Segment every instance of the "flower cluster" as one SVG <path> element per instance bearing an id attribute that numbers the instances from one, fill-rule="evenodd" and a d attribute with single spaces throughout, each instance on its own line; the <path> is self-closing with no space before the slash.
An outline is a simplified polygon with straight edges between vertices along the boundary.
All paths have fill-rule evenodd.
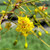
<path id="1" fill-rule="evenodd" d="M 37 10 L 37 8 L 34 10 L 36 14 L 40 9 L 40 11 L 44 11 L 49 8 L 45 7 L 46 6 L 39 6 Z M 46 15 L 49 13 L 45 12 Z M 38 10 L 38 9 L 39 9 L 39 10 Z"/>
<path id="2" fill-rule="evenodd" d="M 27 19 L 27 15 L 26 17 L 18 17 L 18 22 L 17 26 L 16 31 L 24 33 L 28 33 L 30 30 L 31 32 L 34 27 L 33 22 L 30 21 L 28 17 Z"/>

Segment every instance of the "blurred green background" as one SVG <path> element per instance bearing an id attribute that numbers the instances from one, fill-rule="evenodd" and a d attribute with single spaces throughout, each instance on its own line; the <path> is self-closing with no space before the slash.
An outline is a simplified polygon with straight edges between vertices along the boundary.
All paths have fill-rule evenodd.
<path id="1" fill-rule="evenodd" d="M 26 49 L 24 48 L 25 40 L 24 36 L 19 35 L 18 34 L 19 34 L 19 33 L 15 31 L 16 26 L 7 32 L 6 33 L 2 33 L 6 31 L 6 28 L 5 30 L 4 26 L 1 26 L 4 28 L 3 29 L 0 33 L 1 38 L 0 41 L 0 50 L 17 50 L 15 49 L 20 50 L 50 50 L 50 47 L 49 47 L 44 44 L 35 36 L 33 34 L 28 36 L 27 38 L 28 48 Z M 43 32 L 41 33 L 43 34 L 40 38 L 42 39 L 47 43 L 50 45 L 50 36 L 49 36 Z M 13 44 L 16 39 L 18 40 L 17 44 L 14 46 Z M 36 32 L 37 34 L 39 33 L 37 32 Z M 18 37 L 17 39 L 17 34 L 18 36 Z M 13 32 L 12 33 L 12 31 L 13 31 Z"/>

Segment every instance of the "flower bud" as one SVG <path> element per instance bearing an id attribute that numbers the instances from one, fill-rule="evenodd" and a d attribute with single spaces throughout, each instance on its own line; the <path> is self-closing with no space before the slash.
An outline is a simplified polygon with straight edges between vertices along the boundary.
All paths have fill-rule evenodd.
<path id="1" fill-rule="evenodd" d="M 7 2 L 3 1 L 4 4 L 7 4 L 5 3 Z"/>
<path id="2" fill-rule="evenodd" d="M 2 30 L 1 24 L 0 26 L 0 30 Z"/>
<path id="3" fill-rule="evenodd" d="M 38 35 L 41 36 L 42 36 L 42 33 L 39 31 Z"/>
<path id="4" fill-rule="evenodd" d="M 49 13 L 45 12 L 46 15 Z"/>
<path id="5" fill-rule="evenodd" d="M 46 34 L 48 34 L 48 31 L 45 31 Z"/>
<path id="6" fill-rule="evenodd" d="M 34 11 L 35 11 L 36 14 L 38 11 L 37 7 Z"/>
<path id="7" fill-rule="evenodd" d="M 28 46 L 27 41 L 25 44 L 25 48 L 29 47 Z"/>
<path id="8" fill-rule="evenodd" d="M 14 40 L 16 41 L 12 44 L 15 45 L 17 44 L 17 40 Z"/>

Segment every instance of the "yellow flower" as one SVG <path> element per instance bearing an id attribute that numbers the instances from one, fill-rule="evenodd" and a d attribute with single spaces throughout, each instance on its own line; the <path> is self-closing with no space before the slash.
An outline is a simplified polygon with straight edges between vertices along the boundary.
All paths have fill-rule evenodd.
<path id="1" fill-rule="evenodd" d="M 34 27 L 33 22 L 30 21 L 28 17 L 27 19 L 27 15 L 26 17 L 18 17 L 18 21 L 16 31 L 24 33 L 31 31 Z"/>
<path id="2" fill-rule="evenodd" d="M 39 31 L 38 35 L 41 36 L 42 36 L 42 33 Z"/>
<path id="3" fill-rule="evenodd" d="M 45 11 L 45 7 L 44 6 L 40 6 L 38 7 L 40 11 Z"/>
<path id="4" fill-rule="evenodd" d="M 0 30 L 2 30 L 1 24 L 0 26 Z"/>
<path id="5" fill-rule="evenodd" d="M 44 31 L 46 32 L 47 35 L 48 33 L 48 31 Z"/>
<path id="6" fill-rule="evenodd" d="M 25 44 L 25 48 L 29 47 L 28 46 L 27 41 Z"/>
<path id="7" fill-rule="evenodd" d="M 6 24 L 5 28 L 8 29 L 11 27 L 11 23 L 6 23 Z"/>
<path id="8" fill-rule="evenodd" d="M 34 11 L 37 13 L 38 11 L 37 7 Z"/>

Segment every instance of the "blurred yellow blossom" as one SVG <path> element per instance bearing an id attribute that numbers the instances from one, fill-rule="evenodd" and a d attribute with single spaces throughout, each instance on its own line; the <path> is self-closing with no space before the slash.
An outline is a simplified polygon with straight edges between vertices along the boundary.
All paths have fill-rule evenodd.
<path id="1" fill-rule="evenodd" d="M 30 21 L 28 17 L 27 19 L 27 15 L 26 17 L 18 17 L 18 22 L 17 26 L 16 31 L 20 32 L 25 33 L 24 36 L 28 36 L 27 35 L 26 33 L 30 31 L 32 31 L 32 30 L 34 27 L 33 22 Z"/>
<path id="2" fill-rule="evenodd" d="M 40 6 L 38 7 L 40 11 L 44 11 L 48 8 L 44 6 Z"/>
<path id="3" fill-rule="evenodd" d="M 41 12 L 43 7 L 41 6 L 37 7 L 39 8 L 40 11 L 41 9 Z"/>

